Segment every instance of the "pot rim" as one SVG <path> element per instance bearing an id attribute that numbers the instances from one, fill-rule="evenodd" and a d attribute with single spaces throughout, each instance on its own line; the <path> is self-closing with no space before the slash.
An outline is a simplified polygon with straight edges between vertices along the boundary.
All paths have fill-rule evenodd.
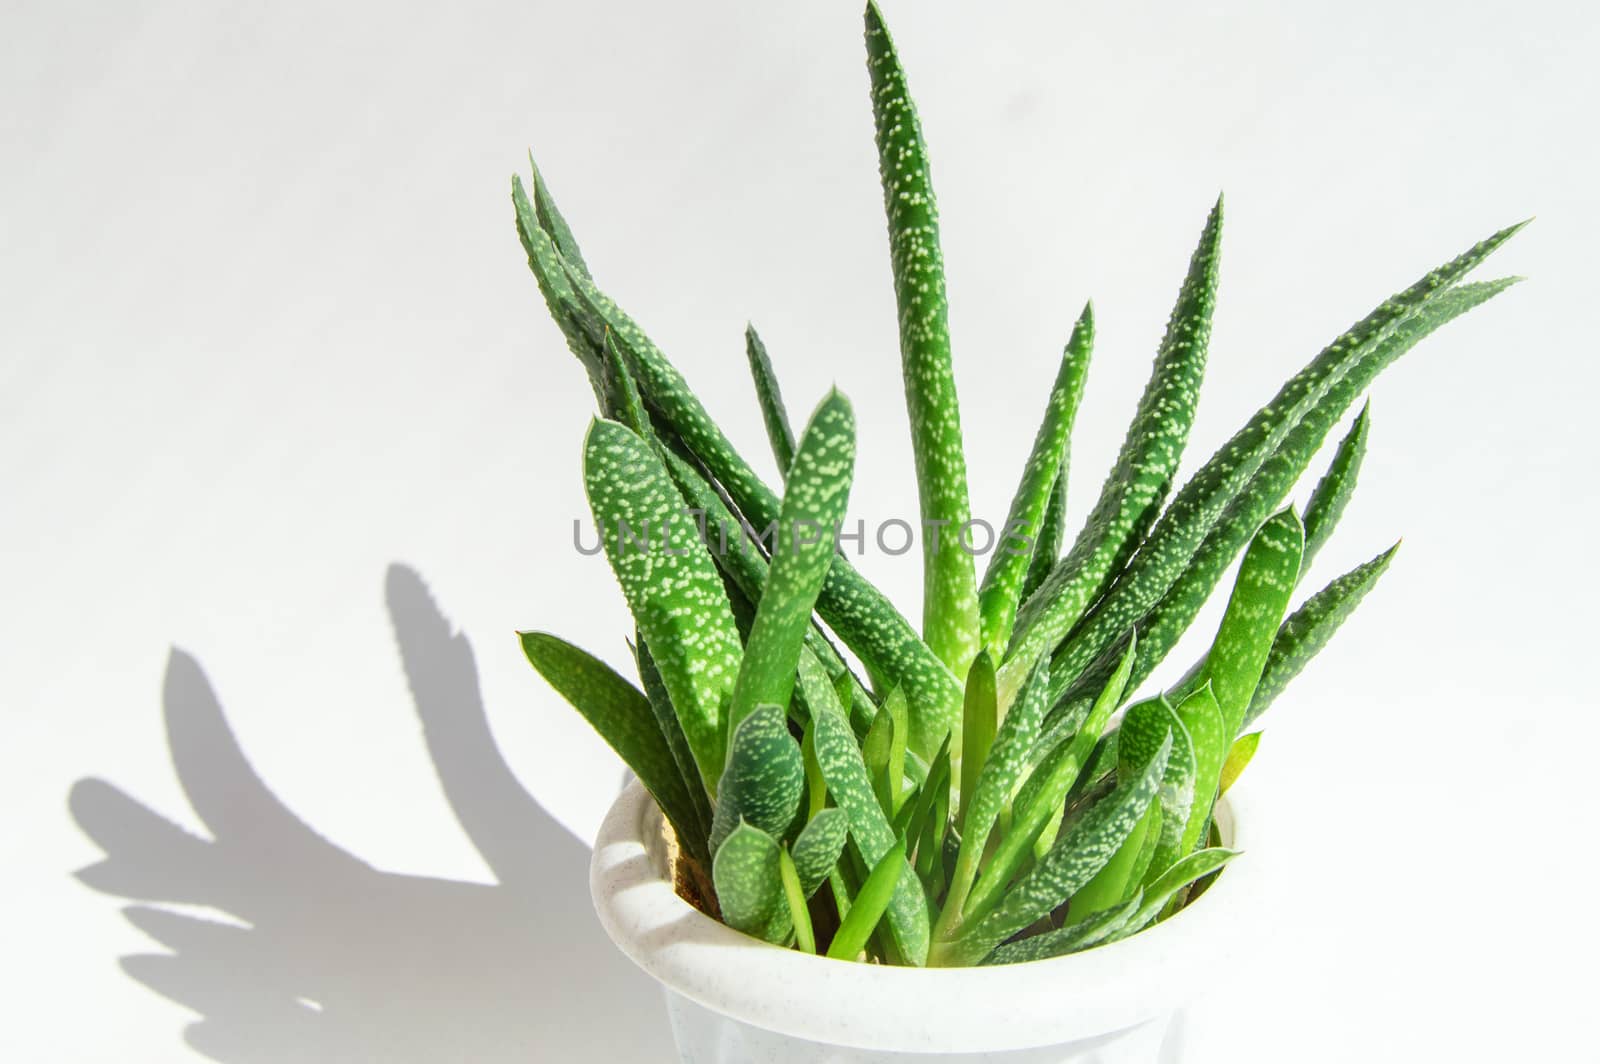
<path id="1" fill-rule="evenodd" d="M 662 815 L 644 787 L 634 779 L 616 800 L 600 828 L 590 866 L 591 893 L 600 922 L 619 949 L 666 988 L 724 1016 L 799 1039 L 866 1050 L 935 1053 L 1002 1051 L 1060 1044 L 1118 1032 L 1178 1009 L 1203 991 L 1218 967 L 1239 954 L 1244 940 L 1258 928 L 1265 881 L 1257 858 L 1242 852 L 1192 905 L 1127 939 L 1064 957 L 983 968 L 912 968 L 845 962 L 779 947 L 745 935 L 703 914 L 677 895 L 669 873 Z M 1216 821 L 1223 843 L 1237 850 L 1256 845 L 1257 821 L 1234 789 L 1216 803 Z"/>

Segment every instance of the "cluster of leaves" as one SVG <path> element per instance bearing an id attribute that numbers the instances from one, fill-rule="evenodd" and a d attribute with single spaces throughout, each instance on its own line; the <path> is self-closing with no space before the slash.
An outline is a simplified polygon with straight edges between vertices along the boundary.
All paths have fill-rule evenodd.
<path id="1" fill-rule="evenodd" d="M 1343 513 L 1365 453 L 1369 420 L 1363 408 L 1301 511 L 1283 504 L 1327 436 L 1378 373 L 1432 331 L 1511 284 L 1462 279 L 1516 230 L 1498 232 L 1385 301 L 1317 355 L 1174 493 L 1170 493 L 1195 412 L 1215 301 L 1222 217 L 1220 201 L 1207 220 L 1125 442 L 1078 537 L 1062 551 L 1069 437 L 1094 343 L 1094 320 L 1087 306 L 1073 329 L 1008 516 L 1032 550 L 996 552 L 980 582 L 966 550 L 927 549 L 921 633 L 817 531 L 841 526 L 856 457 L 853 410 L 832 392 L 795 437 L 766 350 L 753 330 L 746 335 L 749 362 L 773 450 L 785 475 L 781 493 L 765 484 L 718 427 L 670 361 L 598 286 L 536 169 L 531 191 L 513 181 L 517 227 L 548 307 L 589 376 L 601 413 L 584 440 L 585 487 L 607 554 L 636 621 L 637 687 L 585 652 L 548 633 L 521 636 L 530 662 L 598 729 L 655 797 L 724 922 L 756 937 L 835 957 L 912 965 L 1004 963 L 1061 955 L 1127 936 L 1167 916 L 1234 855 L 1214 843 L 1212 806 L 1249 761 L 1260 733 L 1245 730 L 1321 648 L 1390 564 L 1392 547 L 1289 609 L 1297 583 Z M 923 521 L 958 528 L 969 519 L 966 466 L 953 378 L 937 220 L 924 143 L 900 64 L 876 8 L 868 6 L 866 40 Z M 1210 651 L 1171 688 L 1122 708 L 1168 653 L 1241 552 L 1232 593 Z M 858 675 L 835 638 L 865 667 Z"/>

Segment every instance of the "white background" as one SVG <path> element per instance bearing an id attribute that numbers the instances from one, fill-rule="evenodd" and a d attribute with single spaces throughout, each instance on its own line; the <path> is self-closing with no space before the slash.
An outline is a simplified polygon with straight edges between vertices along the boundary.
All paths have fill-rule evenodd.
<path id="1" fill-rule="evenodd" d="M 836 381 L 863 421 L 854 513 L 872 520 L 915 512 L 856 3 L 557 4 L 536 0 L 445 5 L 11 0 L 0 19 L 0 550 L 6 608 L 0 615 L 0 838 L 9 1008 L 0 1058 L 18 1061 L 667 1060 L 655 992 L 602 939 L 586 902 L 585 846 L 620 780 L 620 764 L 520 659 L 515 628 L 553 628 L 621 663 L 625 614 L 603 561 L 571 550 L 588 388 L 542 308 L 512 228 L 507 179 L 532 144 L 601 281 L 651 330 L 750 454 L 766 458 L 740 346 L 747 317 L 762 328 L 798 418 Z M 1489 268 L 1533 279 L 1421 348 L 1378 383 L 1364 482 L 1314 584 L 1407 537 L 1391 573 L 1354 622 L 1273 711 L 1246 785 L 1272 813 L 1281 910 L 1255 966 L 1219 973 L 1190 1022 L 1191 1062 L 1592 1059 L 1593 844 L 1593 527 L 1595 131 L 1600 15 L 1574 3 L 912 4 L 887 5 L 932 142 L 976 513 L 1002 517 L 1062 342 L 1083 300 L 1095 298 L 1101 337 L 1074 443 L 1073 522 L 1080 520 L 1119 441 L 1207 206 L 1225 188 L 1229 215 L 1209 385 L 1186 463 L 1192 468 L 1324 342 L 1391 291 L 1503 223 L 1540 216 Z M 915 617 L 920 579 L 913 555 L 863 563 Z M 420 690 L 408 691 L 397 631 Z"/>

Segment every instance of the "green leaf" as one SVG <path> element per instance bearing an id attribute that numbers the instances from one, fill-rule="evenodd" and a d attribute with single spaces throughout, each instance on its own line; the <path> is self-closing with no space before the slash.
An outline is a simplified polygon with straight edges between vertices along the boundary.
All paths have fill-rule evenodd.
<path id="1" fill-rule="evenodd" d="M 1226 740 L 1231 743 L 1238 733 L 1298 579 L 1305 537 L 1300 519 L 1292 509 L 1284 509 L 1266 522 L 1255 536 L 1245 554 L 1230 600 L 1201 674 L 1209 682 L 1224 720 Z"/>
<path id="2" fill-rule="evenodd" d="M 537 283 L 552 318 L 561 330 L 569 348 L 586 371 L 601 409 L 608 414 L 612 412 L 603 378 L 601 330 L 577 302 L 567 278 L 562 257 L 548 232 L 539 222 L 538 211 L 528 197 L 519 176 L 512 176 L 512 195 L 519 235 Z"/>
<path id="3" fill-rule="evenodd" d="M 1144 887 L 1143 900 L 1133 914 L 1120 924 L 1108 937 L 1112 941 L 1128 936 L 1150 924 L 1180 891 L 1194 882 L 1217 871 L 1238 855 L 1236 851 L 1215 847 L 1194 851 Z"/>
<path id="4" fill-rule="evenodd" d="M 968 674 L 961 737 L 959 824 L 965 826 L 971 796 L 975 793 L 978 779 L 996 734 L 998 710 L 996 700 L 995 673 L 988 651 L 979 651 Z"/>
<path id="5" fill-rule="evenodd" d="M 1033 547 L 1041 541 L 1045 520 L 1056 486 L 1064 482 L 1071 429 L 1082 394 L 1094 338 L 1093 306 L 1086 305 L 1069 339 L 1045 412 L 1008 513 L 1003 541 L 990 562 L 979 593 L 984 645 L 997 657 L 1002 656 L 1011 633 L 1034 551 L 1008 548 L 1005 543 L 1015 536 L 1025 537 Z M 1058 541 L 1053 541 L 1044 548 L 1053 553 Z"/>
<path id="6" fill-rule="evenodd" d="M 785 712 L 775 705 L 767 704 L 756 707 L 735 729 L 728 747 L 727 765 L 720 782 L 710 844 L 714 852 L 740 823 L 747 823 L 780 840 L 787 837 L 798 816 L 803 795 L 805 775 L 800 748 L 789 733 Z"/>
<path id="7" fill-rule="evenodd" d="M 1387 551 L 1336 579 L 1311 597 L 1282 624 L 1272 645 L 1262 677 L 1245 716 L 1244 725 L 1252 723 L 1327 643 L 1387 569 L 1399 547 L 1398 542 Z"/>
<path id="8" fill-rule="evenodd" d="M 765 589 L 769 564 L 743 532 L 742 526 L 718 493 L 688 461 L 665 446 L 660 452 L 687 508 L 698 513 L 710 547 L 719 568 L 751 601 L 759 601 Z M 835 684 L 843 683 L 851 689 L 851 716 L 873 708 L 869 696 L 835 649 L 813 623 L 804 633 L 805 649 L 801 657 L 814 656 Z"/>
<path id="9" fill-rule="evenodd" d="M 707 844 L 713 820 L 712 806 L 700 781 L 699 772 L 677 716 L 644 639 L 636 630 L 635 657 L 644 692 L 670 754 L 694 808 L 696 827 L 693 838 L 686 842 L 680 833 L 679 840 L 692 855 L 709 866 L 710 851 Z"/>
<path id="10" fill-rule="evenodd" d="M 966 466 L 947 324 L 947 299 L 937 211 L 920 124 L 895 49 L 876 6 L 870 1 L 865 14 L 866 40 L 876 134 L 898 308 L 904 381 L 924 528 L 932 528 L 924 550 L 924 634 L 929 647 L 960 677 L 979 647 L 978 598 L 972 557 L 953 541 L 970 517 Z"/>
<path id="11" fill-rule="evenodd" d="M 1085 885 L 1116 853 L 1142 819 L 1157 794 L 1171 745 L 1169 739 L 1141 772 L 1120 783 L 1115 791 L 1092 807 L 1018 883 L 1009 889 L 998 909 L 969 925 L 948 949 L 936 952 L 940 963 L 960 965 L 977 963 L 998 945 L 1047 914 Z"/>
<path id="12" fill-rule="evenodd" d="M 816 599 L 835 552 L 835 534 L 843 519 L 855 457 L 854 419 L 848 402 L 836 390 L 822 401 L 803 434 L 786 485 L 771 561 L 732 696 L 730 719 L 735 727 L 758 702 L 787 706 L 792 693 L 795 674 Z"/>
<path id="13" fill-rule="evenodd" d="M 590 375 L 606 410 L 600 363 L 601 333 L 608 328 L 631 365 L 643 396 L 688 449 L 705 464 L 745 517 L 761 529 L 777 520 L 780 501 L 730 443 L 676 369 L 630 317 L 594 285 L 586 270 L 564 260 L 548 232 L 540 227 L 518 179 L 513 178 L 513 198 L 517 205 L 519 232 L 528 251 L 530 264 L 555 316 Z M 817 608 L 836 634 L 859 656 L 873 674 L 904 686 L 912 709 L 911 748 L 923 757 L 933 750 L 959 717 L 961 689 L 957 680 L 887 599 L 841 557 L 831 566 Z"/>
<path id="14" fill-rule="evenodd" d="M 1076 625 L 1147 531 L 1175 476 L 1192 423 L 1206 360 L 1215 299 L 1222 219 L 1220 198 L 1210 213 L 1169 322 L 1149 380 L 1117 460 L 1084 527 L 1067 556 L 1057 564 L 1043 585 L 1025 602 L 1017 620 L 1001 681 L 1002 699 L 1041 653 L 1047 652 Z"/>
<path id="15" fill-rule="evenodd" d="M 781 847 L 769 834 L 748 824 L 739 824 L 716 850 L 712 871 L 723 922 L 741 932 L 781 945 L 793 930 L 781 870 Z"/>
<path id="16" fill-rule="evenodd" d="M 801 676 L 802 692 L 811 709 L 815 735 L 814 742 L 818 763 L 834 801 L 849 816 L 851 840 L 866 865 L 877 864 L 895 843 L 895 836 L 876 797 L 860 750 L 831 686 L 803 668 Z M 888 916 L 894 940 L 907 963 L 920 966 L 926 958 L 930 928 L 927 899 L 916 877 L 906 876 L 895 889 Z"/>
<path id="17" fill-rule="evenodd" d="M 1176 708 L 1177 715 L 1188 733 L 1195 758 L 1194 796 L 1179 844 L 1178 855 L 1180 859 L 1190 854 L 1201 840 L 1205 826 L 1209 823 L 1212 807 L 1219 789 L 1222 764 L 1232 738 L 1210 684 L 1206 683 L 1183 700 Z"/>
<path id="18" fill-rule="evenodd" d="M 935 930 L 935 937 L 946 937 L 959 921 L 995 822 L 1019 784 L 1046 707 L 1045 698 L 1048 686 L 1048 663 L 1041 661 L 1001 723 L 998 732 L 974 784 L 968 792 L 970 800 L 965 804 L 960 846 L 948 893 Z"/>
<path id="19" fill-rule="evenodd" d="M 1120 703 L 1137 647 L 1137 637 L 1132 638 L 1121 662 L 1100 693 L 1081 727 L 1071 741 L 1060 745 L 1037 766 L 1013 802 L 1013 820 L 993 856 L 983 867 L 962 915 L 965 921 L 987 914 L 999 900 L 1001 893 L 1030 854 L 1034 843 L 1053 815 L 1059 816 L 1067 796 L 1115 709 Z"/>
<path id="20" fill-rule="evenodd" d="M 1261 731 L 1246 734 L 1234 741 L 1224 761 L 1220 777 L 1219 796 L 1226 793 L 1237 780 L 1253 758 L 1259 743 Z"/>
<path id="21" fill-rule="evenodd" d="M 1077 923 L 1000 946 L 980 963 L 984 965 L 1010 964 L 1046 959 L 1086 950 L 1114 938 L 1140 908 L 1144 898 L 1143 892 L 1136 890 L 1133 896 L 1116 907 L 1096 913 Z"/>
<path id="22" fill-rule="evenodd" d="M 787 850 L 779 849 L 779 867 L 781 880 L 798 947 L 803 952 L 814 955 L 816 951 L 815 939 L 806 902 L 807 895 L 803 891 L 794 860 Z"/>
<path id="23" fill-rule="evenodd" d="M 1300 444 L 1289 437 L 1318 408 L 1323 412 L 1306 425 L 1316 444 L 1354 396 L 1337 386 L 1352 371 L 1368 380 L 1387 364 L 1367 361 L 1374 353 L 1393 361 L 1386 344 L 1436 298 L 1450 299 L 1453 284 L 1514 233 L 1519 226 L 1502 231 L 1425 276 L 1410 288 L 1386 301 L 1291 378 L 1180 490 L 1121 575 L 1085 621 L 1064 644 L 1053 663 L 1053 675 L 1074 677 L 1103 653 L 1120 634 L 1146 614 L 1180 580 L 1195 570 L 1194 560 L 1205 539 L 1268 459 L 1276 455 L 1285 469 L 1303 468 L 1317 448 L 1312 446 L 1300 462 Z M 1242 544 L 1257 527 L 1254 523 L 1243 524 L 1237 515 L 1222 522 L 1225 538 L 1237 536 Z M 1278 504 L 1273 498 L 1267 512 Z"/>
<path id="24" fill-rule="evenodd" d="M 1069 924 L 1080 922 L 1100 912 L 1117 907 L 1140 890 L 1141 871 L 1138 867 L 1142 856 L 1147 855 L 1147 840 L 1153 836 L 1159 838 L 1162 816 L 1161 804 L 1157 801 L 1151 803 L 1145 813 L 1109 860 L 1085 885 L 1072 895 L 1066 919 Z"/>
<path id="25" fill-rule="evenodd" d="M 1064 461 L 1051 492 L 1049 504 L 1031 554 L 1020 601 L 1025 602 L 1041 586 L 1058 561 L 1065 533 L 1065 513 L 1067 504 L 1068 462 Z"/>
<path id="26" fill-rule="evenodd" d="M 874 794 L 886 817 L 894 817 L 894 794 L 891 782 L 890 769 L 891 748 L 893 743 L 893 721 L 887 706 L 880 706 L 873 723 L 861 743 L 861 755 L 873 785 Z"/>
<path id="27" fill-rule="evenodd" d="M 1370 422 L 1370 401 L 1365 404 L 1346 435 L 1339 444 L 1329 467 L 1312 492 L 1303 515 L 1305 534 L 1304 558 L 1300 570 L 1302 576 L 1309 570 L 1312 560 L 1326 542 L 1342 516 L 1352 494 L 1366 453 Z"/>
<path id="28" fill-rule="evenodd" d="M 724 764 L 725 712 L 740 665 L 741 648 L 727 596 L 712 559 L 702 545 L 693 521 L 685 514 L 672 481 L 649 445 L 620 424 L 596 419 L 584 443 L 586 491 L 606 552 L 639 628 L 652 653 L 708 791 L 713 796 Z"/>
<path id="29" fill-rule="evenodd" d="M 794 457 L 796 443 L 776 377 L 766 349 L 753 325 L 746 325 L 746 353 L 770 445 L 781 475 L 786 476 Z"/>
<path id="30" fill-rule="evenodd" d="M 904 840 L 899 840 L 891 846 L 875 864 L 842 920 L 826 954 L 829 958 L 854 961 L 866 946 L 867 941 L 893 902 L 900 894 L 899 887 L 902 882 L 915 882 L 904 874 L 906 867 L 906 849 Z"/>
<path id="31" fill-rule="evenodd" d="M 1117 752 L 1119 772 L 1128 772 L 1145 763 L 1169 734 L 1172 745 L 1159 796 L 1162 815 L 1154 849 L 1144 879 L 1159 875 L 1183 856 L 1183 837 L 1195 799 L 1196 778 L 1198 767 L 1191 737 L 1181 718 L 1167 699 L 1159 696 L 1129 708 L 1117 732 Z"/>
<path id="32" fill-rule="evenodd" d="M 1511 286 L 1515 278 L 1489 282 L 1461 284 L 1438 293 L 1416 313 L 1398 326 L 1328 390 L 1251 479 L 1156 606 L 1139 623 L 1145 641 L 1131 681 L 1136 685 L 1151 673 L 1186 630 L 1243 545 L 1293 487 L 1338 419 L 1380 372 L 1434 330 Z"/>
<path id="33" fill-rule="evenodd" d="M 823 810 L 810 820 L 798 835 L 791 849 L 804 897 L 809 898 L 820 886 L 837 863 L 847 842 L 849 823 L 847 813 L 836 807 Z"/>
<path id="34" fill-rule="evenodd" d="M 539 632 L 518 633 L 528 661 L 591 725 L 633 771 L 662 810 L 686 851 L 702 861 L 705 853 L 703 828 L 689 789 L 664 741 L 648 699 L 616 672 L 591 655 L 556 636 Z"/>
<path id="35" fill-rule="evenodd" d="M 537 165 L 529 152 L 529 160 L 535 194 L 534 201 L 538 226 L 551 237 L 563 259 L 577 270 L 587 276 L 588 269 L 577 243 L 564 217 L 558 209 Z"/>

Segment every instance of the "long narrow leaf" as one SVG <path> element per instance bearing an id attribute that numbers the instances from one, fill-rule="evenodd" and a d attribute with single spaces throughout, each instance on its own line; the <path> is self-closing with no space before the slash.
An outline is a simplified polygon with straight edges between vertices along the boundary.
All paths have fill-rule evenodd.
<path id="1" fill-rule="evenodd" d="M 734 728 L 759 702 L 788 707 L 795 675 L 816 599 L 835 553 L 835 535 L 844 515 L 855 458 L 855 422 L 848 402 L 836 390 L 822 401 L 803 434 L 786 485 L 770 566 L 732 696 L 730 720 Z"/>
<path id="2" fill-rule="evenodd" d="M 1052 489 L 1049 504 L 1031 553 L 1020 602 L 1025 602 L 1044 582 L 1058 561 L 1065 533 L 1065 522 L 1070 454 L 1070 443 L 1068 459 L 1064 460 Z"/>
<path id="3" fill-rule="evenodd" d="M 1129 708 L 1117 732 L 1119 771 L 1130 771 L 1133 766 L 1143 764 L 1166 735 L 1171 734 L 1172 746 L 1159 796 L 1162 815 L 1156 841 L 1144 879 L 1157 877 L 1183 856 L 1183 836 L 1194 801 L 1198 766 L 1191 736 L 1175 709 L 1165 698 L 1157 697 Z"/>
<path id="4" fill-rule="evenodd" d="M 876 136 L 894 276 L 905 389 L 924 527 L 932 530 L 924 548 L 924 637 L 934 653 L 960 677 L 979 647 L 979 605 L 972 557 L 955 540 L 970 518 L 967 473 L 947 323 L 948 304 L 936 206 L 920 124 L 894 46 L 875 3 L 870 0 L 864 17 Z"/>
<path id="5" fill-rule="evenodd" d="M 1188 733 L 1195 758 L 1195 770 L 1193 799 L 1179 844 L 1178 859 L 1188 856 L 1201 841 L 1204 828 L 1209 823 L 1213 804 L 1219 789 L 1222 766 L 1233 737 L 1227 733 L 1227 724 L 1208 681 L 1176 706 L 1177 715 Z"/>
<path id="6" fill-rule="evenodd" d="M 963 919 L 975 919 L 990 911 L 998 903 L 1003 890 L 1022 865 L 1053 815 L 1059 816 L 1068 793 L 1089 758 L 1112 713 L 1121 702 L 1138 643 L 1134 637 L 1074 738 L 1038 765 L 1014 801 L 1012 822 L 994 855 L 985 863 L 963 913 Z"/>
<path id="7" fill-rule="evenodd" d="M 1053 675 L 1071 677 L 1093 663 L 1127 627 L 1138 621 L 1181 579 L 1195 571 L 1195 557 L 1219 520 L 1270 457 L 1292 474 L 1282 488 L 1286 492 L 1327 431 L 1358 393 L 1338 386 L 1353 371 L 1363 386 L 1395 357 L 1388 341 L 1418 327 L 1431 331 L 1424 308 L 1438 299 L 1447 304 L 1459 296 L 1454 284 L 1519 230 L 1520 225 L 1502 230 L 1427 275 L 1371 312 L 1303 368 L 1184 484 L 1124 572 L 1055 657 Z M 1238 514 L 1221 524 L 1235 552 L 1257 527 Z M 1312 444 L 1302 457 L 1299 441 L 1282 446 L 1304 419 L 1320 409 L 1301 437 Z M 1279 504 L 1280 491 L 1257 522 Z M 1269 469 L 1267 482 L 1275 482 L 1279 474 Z"/>
<path id="8" fill-rule="evenodd" d="M 826 954 L 833 959 L 853 960 L 858 956 L 897 895 L 901 883 L 911 880 L 906 874 L 905 841 L 899 840 L 878 860 L 853 900 L 848 912 L 843 918 Z"/>
<path id="9" fill-rule="evenodd" d="M 1086 305 L 1072 332 L 1007 517 L 1004 536 L 1026 538 L 1031 548 L 1040 544 L 1045 517 L 1057 485 L 1066 476 L 1066 458 L 1072 426 L 1081 399 L 1094 339 L 1093 306 Z M 991 560 L 979 592 L 984 644 L 997 658 L 1002 656 L 1009 639 L 1034 550 L 1010 549 L 1003 543 Z M 1053 552 L 1054 544 L 1044 547 Z"/>
<path id="10" fill-rule="evenodd" d="M 1363 408 L 1338 446 L 1329 467 L 1313 490 L 1304 511 L 1305 545 L 1301 577 L 1308 571 L 1315 556 L 1325 544 L 1344 513 L 1354 489 L 1366 453 L 1370 424 L 1370 400 Z"/>
<path id="11" fill-rule="evenodd" d="M 814 743 L 818 764 L 836 804 L 849 816 L 851 839 L 864 863 L 870 867 L 879 863 L 895 843 L 895 836 L 876 796 L 855 737 L 829 684 L 803 665 L 800 675 L 803 694 L 810 707 L 815 731 Z M 927 956 L 930 922 L 926 897 L 916 877 L 908 875 L 898 881 L 887 915 L 895 942 L 907 963 L 920 966 Z"/>
<path id="12" fill-rule="evenodd" d="M 1185 631 L 1254 530 L 1288 494 L 1339 417 L 1380 372 L 1432 332 L 1514 284 L 1515 277 L 1495 281 L 1460 284 L 1437 295 L 1415 315 L 1400 325 L 1346 376 L 1334 384 L 1254 476 L 1155 607 L 1139 622 L 1144 644 L 1131 681 L 1137 685 L 1151 674 Z"/>
<path id="13" fill-rule="evenodd" d="M 1279 626 L 1284 617 L 1300 571 L 1305 535 L 1299 518 L 1292 509 L 1284 509 L 1265 523 L 1247 549 L 1227 607 L 1200 676 L 1209 681 L 1223 719 L 1228 744 L 1236 737 L 1258 683 Z"/>
<path id="14" fill-rule="evenodd" d="M 643 690 L 671 756 L 694 806 L 698 829 L 693 843 L 686 843 L 684 847 L 705 861 L 711 854 L 704 843 L 709 837 L 713 820 L 713 810 L 699 776 L 699 772 L 677 716 L 646 643 L 636 629 L 635 658 Z"/>
<path id="15" fill-rule="evenodd" d="M 1284 622 L 1273 642 L 1262 677 L 1245 716 L 1244 725 L 1252 723 L 1324 646 L 1385 572 L 1399 547 L 1398 542 L 1387 551 L 1336 579 L 1312 596 Z"/>
<path id="16" fill-rule="evenodd" d="M 530 663 L 596 730 L 640 780 L 666 816 L 685 850 L 703 861 L 706 853 L 700 816 L 688 790 L 699 782 L 686 783 L 663 740 L 648 699 L 606 664 L 556 636 L 539 632 L 522 632 L 518 638 Z"/>
<path id="17" fill-rule="evenodd" d="M 1152 372 L 1117 460 L 1086 523 L 1072 547 L 1022 609 L 1018 617 L 1002 679 L 1002 691 L 1015 690 L 1015 684 L 1040 654 L 1048 651 L 1075 626 L 1149 528 L 1175 477 L 1193 420 L 1206 361 L 1215 300 L 1222 222 L 1222 203 L 1220 198 L 1209 214 L 1153 366 Z"/>
<path id="18" fill-rule="evenodd" d="M 779 387 L 767 350 L 752 324 L 746 327 L 746 351 L 750 369 L 770 444 L 781 475 L 786 476 L 794 457 L 796 443 Z"/>
<path id="19" fill-rule="evenodd" d="M 1011 964 L 1045 959 L 1082 951 L 1112 939 L 1138 912 L 1144 900 L 1144 892 L 1136 890 L 1133 896 L 1116 907 L 1095 913 L 1081 922 L 1070 924 L 1055 930 L 1031 936 L 999 947 L 982 961 L 983 965 Z"/>
<path id="20" fill-rule="evenodd" d="M 976 964 L 999 944 L 1052 911 L 1089 881 L 1112 857 L 1144 817 L 1159 788 L 1171 744 L 1169 739 L 1141 772 L 1120 783 L 1115 791 L 1088 811 L 1017 884 L 1013 886 L 995 911 L 970 925 L 941 957 L 943 964 Z"/>

